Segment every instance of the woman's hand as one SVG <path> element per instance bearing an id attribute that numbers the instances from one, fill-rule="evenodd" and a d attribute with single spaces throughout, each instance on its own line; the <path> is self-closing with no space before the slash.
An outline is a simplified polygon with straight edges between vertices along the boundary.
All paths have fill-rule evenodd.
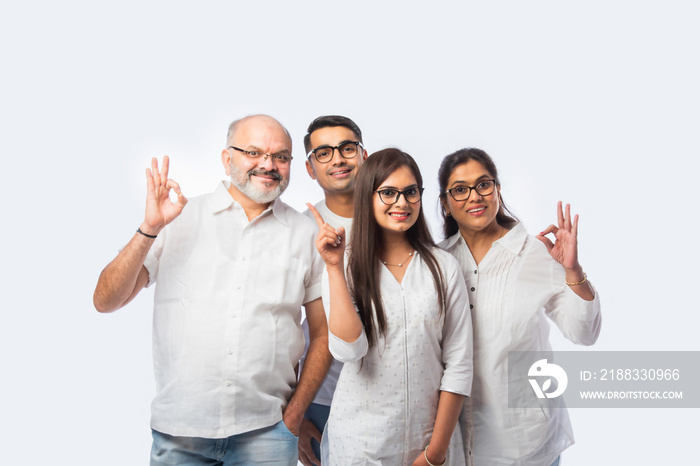
<path id="1" fill-rule="evenodd" d="M 426 453 L 423 449 L 418 456 L 417 456 L 411 466 L 431 466 L 426 460 Z M 436 462 L 434 457 L 428 456 L 431 461 L 433 465 L 442 465 L 447 459 L 443 456 L 442 461 Z"/>
<path id="2" fill-rule="evenodd" d="M 328 268 L 342 266 L 344 261 L 345 239 L 345 232 L 343 227 L 336 229 L 324 222 L 323 218 L 315 207 L 308 202 L 306 205 L 312 213 L 317 222 L 319 229 L 315 244 L 322 258 Z"/>
<path id="3" fill-rule="evenodd" d="M 559 201 L 557 207 L 558 227 L 554 225 L 549 226 L 536 237 L 545 245 L 552 258 L 564 267 L 567 272 L 579 274 L 581 279 L 583 279 L 583 274 L 578 259 L 578 247 L 577 243 L 578 221 L 578 215 L 575 215 L 572 223 L 570 211 L 570 205 L 566 203 L 565 214 L 562 208 L 562 202 Z M 555 243 L 545 236 L 552 232 L 555 236 Z"/>
<path id="4" fill-rule="evenodd" d="M 416 458 L 412 464 L 412 466 L 429 466 L 429 463 L 426 462 L 423 451 L 421 451 L 421 452 Z"/>

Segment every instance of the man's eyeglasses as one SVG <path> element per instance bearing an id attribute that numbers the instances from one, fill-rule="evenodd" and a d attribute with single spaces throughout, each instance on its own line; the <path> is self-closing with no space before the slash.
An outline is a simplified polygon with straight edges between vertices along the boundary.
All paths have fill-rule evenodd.
<path id="1" fill-rule="evenodd" d="M 403 190 L 399 190 L 394 188 L 386 188 L 373 191 L 379 194 L 380 200 L 387 205 L 391 205 L 398 202 L 400 196 L 403 194 L 406 201 L 413 204 L 418 203 L 421 199 L 423 191 L 423 187 L 412 186 L 414 187 L 409 187 Z"/>
<path id="2" fill-rule="evenodd" d="M 450 194 L 455 201 L 463 201 L 469 198 L 472 190 L 474 190 L 481 196 L 486 196 L 493 193 L 496 185 L 496 179 L 490 180 L 481 180 L 476 186 L 458 185 L 444 192 L 446 194 Z"/>
<path id="3" fill-rule="evenodd" d="M 238 148 L 234 146 L 229 146 L 228 149 L 233 149 L 237 151 L 242 152 L 247 158 L 255 160 L 261 157 L 271 158 L 274 162 L 283 165 L 289 164 L 293 158 L 291 155 L 283 154 L 267 154 L 260 151 L 254 150 L 246 150 Z"/>
<path id="4" fill-rule="evenodd" d="M 358 152 L 358 147 L 365 149 L 362 143 L 358 141 L 346 141 L 337 146 L 330 146 L 328 145 L 320 146 L 308 152 L 307 157 L 308 159 L 313 154 L 319 163 L 327 163 L 332 159 L 335 148 L 343 158 L 350 159 L 355 157 Z"/>

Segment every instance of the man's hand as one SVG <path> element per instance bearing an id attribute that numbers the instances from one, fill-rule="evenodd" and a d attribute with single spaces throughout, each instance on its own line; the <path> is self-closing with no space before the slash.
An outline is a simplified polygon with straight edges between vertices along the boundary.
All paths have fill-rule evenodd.
<path id="1" fill-rule="evenodd" d="M 306 466 L 321 466 L 321 461 L 316 456 L 312 448 L 311 442 L 314 438 L 320 445 L 322 436 L 320 431 L 317 428 L 310 420 L 305 418 L 302 421 L 300 429 L 298 445 L 299 461 Z"/>
<path id="2" fill-rule="evenodd" d="M 168 178 L 169 164 L 169 157 L 164 155 L 162 168 L 160 172 L 158 170 L 158 162 L 156 158 L 152 158 L 152 165 L 151 169 L 146 168 L 147 188 L 147 195 L 145 219 L 140 229 L 145 233 L 151 235 L 157 235 L 164 226 L 168 224 L 181 213 L 187 201 L 181 191 L 178 183 L 173 180 Z M 172 188 L 177 195 L 177 200 L 174 204 L 170 199 L 169 195 Z"/>
<path id="3" fill-rule="evenodd" d="M 294 436 L 299 437 L 300 433 L 299 434 L 300 429 L 301 421 L 297 420 L 293 414 L 289 414 L 287 409 L 283 413 L 283 421 L 287 428 Z"/>

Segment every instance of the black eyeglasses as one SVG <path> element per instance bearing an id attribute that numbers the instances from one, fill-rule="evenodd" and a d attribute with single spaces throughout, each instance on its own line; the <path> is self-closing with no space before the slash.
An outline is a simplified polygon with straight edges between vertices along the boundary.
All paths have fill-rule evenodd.
<path id="1" fill-rule="evenodd" d="M 490 180 L 481 180 L 476 186 L 460 185 L 454 187 L 446 191 L 445 194 L 450 194 L 455 201 L 463 201 L 469 198 L 472 190 L 474 190 L 481 196 L 486 196 L 493 193 L 496 185 L 496 179 L 492 179 Z"/>
<path id="2" fill-rule="evenodd" d="M 283 154 L 267 154 L 260 151 L 254 150 L 245 150 L 234 146 L 230 146 L 227 148 L 242 152 L 248 159 L 257 159 L 261 157 L 271 158 L 274 162 L 283 165 L 289 164 L 293 158 L 291 155 Z"/>
<path id="3" fill-rule="evenodd" d="M 374 191 L 374 193 L 378 193 L 381 201 L 388 206 L 398 202 L 400 196 L 403 194 L 406 201 L 413 204 L 418 203 L 421 199 L 424 188 L 421 187 L 413 186 L 403 190 L 399 190 L 394 188 L 384 188 Z"/>
<path id="4" fill-rule="evenodd" d="M 308 159 L 313 154 L 319 163 L 327 163 L 332 159 L 335 148 L 343 158 L 350 159 L 355 157 L 358 152 L 358 147 L 364 148 L 363 144 L 358 141 L 346 141 L 337 146 L 330 146 L 328 145 L 320 146 L 308 152 L 307 157 Z"/>

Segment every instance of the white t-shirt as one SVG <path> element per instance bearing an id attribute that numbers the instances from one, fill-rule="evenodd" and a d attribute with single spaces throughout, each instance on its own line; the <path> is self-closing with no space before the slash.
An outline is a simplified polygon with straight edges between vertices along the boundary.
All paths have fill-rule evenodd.
<path id="1" fill-rule="evenodd" d="M 339 375 L 343 365 L 342 363 L 334 359 L 328 373 L 319 389 L 313 402 L 321 405 L 330 406 L 332 401 L 333 396 Z M 350 236 L 352 228 L 353 219 L 339 216 L 328 209 L 328 208 L 323 200 L 314 205 L 324 219 L 324 221 L 335 228 L 344 227 L 346 234 L 346 245 L 349 244 Z M 304 361 L 309 344 L 309 334 L 307 322 L 305 318 L 302 325 L 306 342 L 304 352 L 300 362 L 300 374 Z M 330 303 L 325 297 L 323 303 L 326 313 L 328 313 Z M 303 213 L 313 219 L 313 215 L 308 209 Z"/>

